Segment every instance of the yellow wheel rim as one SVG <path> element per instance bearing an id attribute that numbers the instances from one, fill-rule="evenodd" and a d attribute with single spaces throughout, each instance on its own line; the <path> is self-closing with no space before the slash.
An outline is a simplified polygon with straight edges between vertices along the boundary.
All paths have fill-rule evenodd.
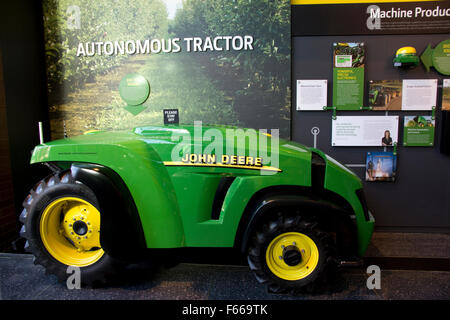
<path id="1" fill-rule="evenodd" d="M 317 247 L 313 240 L 305 234 L 294 232 L 288 232 L 280 235 L 271 241 L 266 250 L 266 263 L 272 273 L 281 279 L 293 281 L 304 279 L 314 271 L 318 264 L 319 258 L 319 252 Z"/>
<path id="2" fill-rule="evenodd" d="M 93 205 L 83 199 L 71 197 L 64 197 L 54 201 L 47 206 L 41 215 L 40 224 L 40 233 L 43 244 L 49 253 L 58 261 L 66 265 L 82 267 L 88 266 L 96 262 L 103 256 L 104 252 L 101 248 L 100 243 L 100 213 Z"/>

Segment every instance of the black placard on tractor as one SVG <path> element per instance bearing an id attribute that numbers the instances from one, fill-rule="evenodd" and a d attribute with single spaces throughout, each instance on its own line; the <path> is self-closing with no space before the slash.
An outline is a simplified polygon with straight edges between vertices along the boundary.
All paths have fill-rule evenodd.
<path id="1" fill-rule="evenodd" d="M 174 124 L 179 124 L 179 113 L 178 109 L 165 109 L 163 110 L 164 118 L 164 123 L 165 125 Z"/>

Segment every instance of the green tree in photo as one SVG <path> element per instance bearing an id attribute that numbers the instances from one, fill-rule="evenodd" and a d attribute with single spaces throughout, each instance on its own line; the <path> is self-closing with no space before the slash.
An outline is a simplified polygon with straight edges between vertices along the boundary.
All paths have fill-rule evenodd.
<path id="1" fill-rule="evenodd" d="M 247 126 L 257 128 L 263 121 L 279 127 L 282 135 L 287 136 L 289 131 L 290 97 L 290 2 L 279 0 L 272 1 L 264 0 L 186 0 L 178 11 L 174 21 L 170 24 L 169 31 L 181 38 L 188 36 L 207 37 L 230 35 L 252 35 L 254 40 L 254 48 L 253 52 L 220 51 L 196 56 L 202 61 L 210 75 L 227 94 L 240 120 Z"/>
<path id="2" fill-rule="evenodd" d="M 76 56 L 79 43 L 94 43 L 98 42 L 134 40 L 153 38 L 162 38 L 167 36 L 168 21 L 166 8 L 162 0 L 121 0 L 111 1 L 99 0 L 95 1 L 85 0 L 43 0 L 44 18 L 44 28 L 48 86 L 50 98 L 63 99 L 66 94 L 80 87 L 86 82 L 93 81 L 96 75 L 104 73 L 116 66 L 128 56 L 124 55 L 110 55 Z M 78 20 L 78 25 L 74 23 Z"/>
<path id="3" fill-rule="evenodd" d="M 45 43 L 52 137 L 61 138 L 66 129 L 70 136 L 89 130 L 120 130 L 142 125 L 162 125 L 162 109 L 180 109 L 180 123 L 191 123 L 197 119 L 210 124 L 223 124 L 257 128 L 279 128 L 281 136 L 288 137 L 290 129 L 290 5 L 288 0 L 185 0 L 173 19 L 167 18 L 172 6 L 165 7 L 169 0 L 43 0 Z M 138 114 L 128 112 L 118 90 L 120 80 L 129 73 L 140 73 L 149 81 L 151 89 L 149 98 L 144 104 L 145 108 Z M 245 51 L 230 50 L 202 52 L 186 52 L 184 46 L 186 37 L 213 38 L 217 36 L 249 36 L 253 38 L 252 49 Z M 183 48 L 181 52 L 140 53 L 132 54 L 108 54 L 102 44 L 157 40 L 167 43 L 174 38 L 179 38 L 179 43 Z"/>

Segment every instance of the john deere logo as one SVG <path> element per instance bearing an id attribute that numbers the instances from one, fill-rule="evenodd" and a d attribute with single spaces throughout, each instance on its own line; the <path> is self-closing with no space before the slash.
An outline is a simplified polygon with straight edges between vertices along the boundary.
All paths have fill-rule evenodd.
<path id="1" fill-rule="evenodd" d="M 259 157 L 243 156 L 229 155 L 225 155 L 217 156 L 213 154 L 185 154 L 181 159 L 181 161 L 165 161 L 163 165 L 170 166 L 198 166 L 221 167 L 234 168 L 245 169 L 264 170 L 281 172 L 279 168 L 267 166 L 263 166 L 263 159 Z"/>
<path id="2" fill-rule="evenodd" d="M 202 121 L 194 121 L 194 127 L 190 130 L 178 128 L 172 131 L 172 135 L 170 139 L 175 145 L 173 146 L 170 158 L 163 162 L 166 167 L 184 167 L 188 166 L 201 168 L 205 167 L 224 168 L 230 168 L 252 170 L 262 175 L 272 175 L 283 171 L 279 167 L 279 134 L 278 129 L 271 129 L 269 134 L 266 129 L 261 129 L 257 131 L 254 129 L 245 129 L 229 127 L 220 130 L 216 127 L 203 130 Z"/>
<path id="3" fill-rule="evenodd" d="M 254 158 L 249 156 L 221 155 L 219 163 L 223 165 L 232 165 L 249 166 L 262 167 L 262 159 L 258 157 Z M 215 155 L 203 154 L 186 154 L 181 160 L 182 162 L 187 163 L 217 164 L 218 163 Z"/>

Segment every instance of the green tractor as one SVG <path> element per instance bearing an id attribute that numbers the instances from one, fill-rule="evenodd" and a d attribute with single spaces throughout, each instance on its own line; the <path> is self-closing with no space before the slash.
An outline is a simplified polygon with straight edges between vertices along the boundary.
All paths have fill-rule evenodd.
<path id="1" fill-rule="evenodd" d="M 31 164 L 46 164 L 53 172 L 35 185 L 24 202 L 20 220 L 23 224 L 20 235 L 26 239 L 25 248 L 35 256 L 35 262 L 45 267 L 48 273 L 56 275 L 61 281 L 67 280 L 67 266 L 79 267 L 82 283 L 89 284 L 114 276 L 125 265 L 154 252 L 176 253 L 178 248 L 234 248 L 246 259 L 257 280 L 276 292 L 309 288 L 326 278 L 327 271 L 346 263 L 360 262 L 368 246 L 374 228 L 374 219 L 367 207 L 360 179 L 351 171 L 317 149 L 309 148 L 291 141 L 276 138 L 262 131 L 256 131 L 256 140 L 246 139 L 247 130 L 223 126 L 176 125 L 161 127 L 138 127 L 133 130 L 118 132 L 94 132 L 41 144 L 35 147 L 31 159 Z M 268 161 L 268 154 L 277 154 L 277 160 Z M 244 137 L 243 145 L 236 142 Z"/>
<path id="2" fill-rule="evenodd" d="M 378 87 L 376 86 L 372 88 L 371 88 L 369 92 L 369 105 L 372 106 L 381 106 L 385 104 L 385 99 L 386 99 L 382 89 L 382 87 Z"/>

